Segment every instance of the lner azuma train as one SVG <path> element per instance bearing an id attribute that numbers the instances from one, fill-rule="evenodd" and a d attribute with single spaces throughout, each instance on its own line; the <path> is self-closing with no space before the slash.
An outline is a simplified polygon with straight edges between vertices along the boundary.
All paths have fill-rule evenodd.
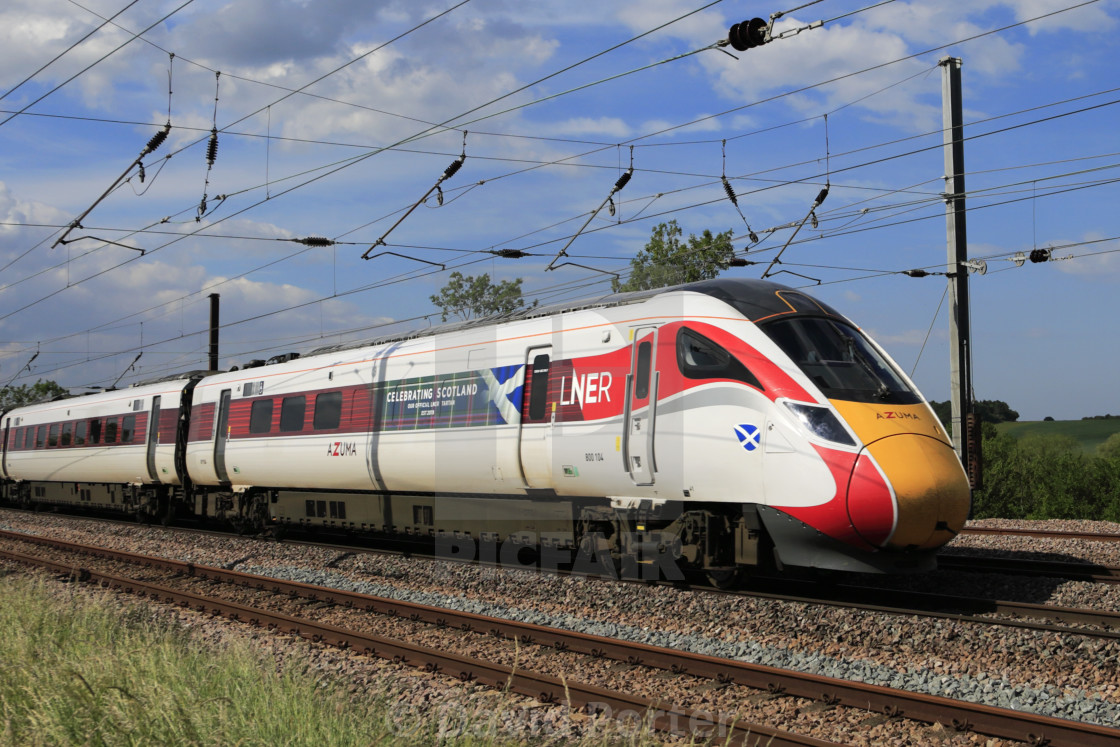
<path id="1" fill-rule="evenodd" d="M 4 412 L 0 496 L 10 504 L 87 506 L 161 519 L 187 515 L 261 526 L 322 526 L 358 533 L 452 538 L 461 546 L 525 546 L 574 551 L 632 571 L 653 565 L 725 578 L 754 565 L 882 572 L 930 569 L 935 551 L 961 530 L 970 508 L 968 479 L 938 420 L 913 384 L 879 346 L 837 311 L 803 292 L 764 281 L 719 279 L 666 289 L 614 296 L 570 308 L 540 309 L 356 345 L 330 347 L 241 370 L 196 373 Z"/>

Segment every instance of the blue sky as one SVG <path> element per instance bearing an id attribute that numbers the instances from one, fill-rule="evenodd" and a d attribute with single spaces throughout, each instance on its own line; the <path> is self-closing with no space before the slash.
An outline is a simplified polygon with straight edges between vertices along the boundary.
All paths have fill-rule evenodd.
<path id="1" fill-rule="evenodd" d="M 988 274 L 971 276 L 976 398 L 1006 400 L 1028 420 L 1118 413 L 1116 332 L 1120 278 L 1120 59 L 1116 43 L 1120 2 L 1064 0 L 951 0 L 936 2 L 822 0 L 805 7 L 673 0 L 525 4 L 508 0 L 361 2 L 354 0 L 6 0 L 0 12 L 0 384 L 47 378 L 76 388 L 131 382 L 206 365 L 208 293 L 222 294 L 222 368 L 278 353 L 397 332 L 439 321 L 429 300 L 453 271 L 522 279 L 526 297 L 552 303 L 603 294 L 660 222 L 675 219 L 687 233 L 732 230 L 741 255 L 760 264 L 729 270 L 728 276 L 760 277 L 827 181 L 830 196 L 784 252 L 777 281 L 807 289 L 847 314 L 882 343 L 930 399 L 948 397 L 948 322 L 944 277 L 910 278 L 902 270 L 946 271 L 940 58 L 962 58 L 969 256 L 987 260 Z M 708 46 L 725 37 L 732 23 L 781 11 L 772 43 L 731 56 Z M 572 266 L 544 270 L 631 165 L 634 178 L 567 249 Z M 465 149 L 466 163 L 423 205 L 389 231 Z M 143 159 L 144 181 L 130 165 L 168 119 L 173 127 L 164 145 Z M 1016 266 L 1014 255 L 1052 247 L 1052 261 Z M 219 129 L 216 159 L 208 171 L 207 137 Z M 725 174 L 738 195 L 742 218 L 722 190 Z M 360 258 L 385 233 L 385 256 Z M 512 260 L 488 252 L 515 248 L 532 255 Z M 307 246 L 292 239 L 331 238 L 335 246 Z M 78 229 L 65 227 L 93 205 Z"/>

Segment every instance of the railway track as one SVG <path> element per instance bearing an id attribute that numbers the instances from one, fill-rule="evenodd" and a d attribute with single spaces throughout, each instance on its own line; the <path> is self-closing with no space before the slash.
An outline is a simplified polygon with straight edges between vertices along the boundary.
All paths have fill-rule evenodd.
<path id="1" fill-rule="evenodd" d="M 388 658 L 498 687 L 508 686 L 546 702 L 567 703 L 593 711 L 649 713 L 654 726 L 681 734 L 681 724 L 700 725 L 687 731 L 692 736 L 714 736 L 745 744 L 828 744 L 760 726 L 707 718 L 707 714 L 688 708 L 457 655 L 307 619 L 136 579 L 157 570 L 181 579 L 202 580 L 258 591 L 263 597 L 302 598 L 322 606 L 408 619 L 416 623 L 514 640 L 520 645 L 625 662 L 628 667 L 654 668 L 682 676 L 705 678 L 723 687 L 746 687 L 774 696 L 812 698 L 823 708 L 850 707 L 878 713 L 884 718 L 905 718 L 964 731 L 1037 744 L 1115 745 L 1120 736 L 1116 729 L 813 675 L 603 637 L 246 574 L 240 572 L 5 532 L 5 539 L 51 548 L 71 555 L 63 561 L 36 558 L 20 552 L 4 551 L 3 556 L 18 562 L 45 564 L 57 573 L 179 604 L 339 646 Z M 123 564 L 135 570 L 126 576 L 80 567 L 72 553 Z"/>
<path id="2" fill-rule="evenodd" d="M 1107 611 L 940 593 L 903 590 L 874 585 L 860 585 L 810 581 L 789 577 L 758 576 L 747 579 L 741 588 L 726 590 L 703 585 L 662 582 L 669 585 L 698 591 L 760 597 L 778 601 L 829 605 L 904 616 L 917 616 L 1112 639 L 1120 639 L 1120 611 Z M 1021 561 L 969 556 L 968 562 L 950 562 L 951 569 L 1013 574 L 1017 568 L 1021 575 L 1067 577 L 1083 580 L 1086 569 L 1100 569 L 1106 567 L 1086 564 L 1046 563 L 1034 567 L 1052 569 L 1051 573 L 1029 573 L 1030 565 L 1020 565 Z M 459 562 L 465 560 L 443 557 L 430 550 L 430 544 L 394 542 L 390 548 L 375 544 L 351 545 L 289 538 L 283 541 L 287 544 L 305 544 L 310 547 L 333 549 L 343 553 L 356 551 Z M 229 536 L 227 531 L 176 526 L 175 531 L 222 537 Z M 85 519 L 133 527 L 134 522 L 108 518 Z M 615 583 L 633 583 L 644 587 L 648 582 L 611 579 Z M 1060 572 L 1068 566 L 1075 568 L 1071 576 L 1062 576 Z M 883 604 L 884 597 L 890 598 L 891 604 Z"/>
<path id="3" fill-rule="evenodd" d="M 1098 583 L 1120 584 L 1120 567 L 1099 565 L 1081 562 L 1029 559 L 972 555 L 943 554 L 938 557 L 938 569 L 984 573 L 997 573 L 1041 577 L 1050 577 Z"/>
<path id="4" fill-rule="evenodd" d="M 1120 533 L 1084 533 L 1055 530 L 1043 530 L 1012 528 L 988 527 L 967 527 L 961 530 L 960 535 L 1006 535 L 1042 538 L 1071 539 L 1110 542 L 1120 541 Z"/>
<path id="5" fill-rule="evenodd" d="M 824 604 L 906 616 L 919 616 L 1104 638 L 1120 639 L 1120 612 L 1066 607 L 926 592 L 909 591 L 876 586 L 825 584 L 784 579 L 767 579 L 756 582 L 749 582 L 747 588 L 722 592 L 817 605 Z M 1044 623 L 1037 620 L 1047 620 L 1068 625 Z M 883 604 L 884 598 L 890 599 L 891 604 Z M 1070 627 L 1070 625 L 1094 627 Z"/>
<path id="6" fill-rule="evenodd" d="M 545 704 L 564 704 L 590 714 L 604 713 L 630 717 L 636 714 L 659 731 L 703 738 L 716 737 L 730 744 L 823 747 L 836 743 L 779 730 L 766 725 L 716 718 L 705 710 L 680 707 L 664 701 L 637 696 L 488 661 L 334 625 L 257 606 L 234 602 L 215 595 L 201 595 L 135 577 L 155 567 L 176 575 L 253 588 L 267 594 L 306 598 L 320 605 L 342 605 L 366 612 L 375 612 L 391 617 L 406 616 L 414 622 L 425 621 L 419 606 L 376 598 L 344 599 L 326 589 L 285 582 L 214 568 L 51 541 L 36 543 L 135 565 L 136 572 L 123 576 L 2 549 L 0 558 L 46 569 L 67 578 L 214 615 L 371 656 L 458 678 L 462 682 L 478 683 L 532 697 Z M 430 607 L 427 622 L 443 628 L 453 624 L 469 632 L 476 629 L 469 623 L 452 619 L 462 614 Z M 478 631 L 530 643 L 532 636 L 503 630 L 496 619 Z"/>

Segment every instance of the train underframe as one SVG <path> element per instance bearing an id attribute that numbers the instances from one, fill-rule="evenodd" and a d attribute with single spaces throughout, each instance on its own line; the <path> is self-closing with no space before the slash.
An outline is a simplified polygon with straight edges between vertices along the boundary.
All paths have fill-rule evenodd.
<path id="1" fill-rule="evenodd" d="M 747 504 L 712 504 L 599 498 L 509 497 L 387 493 L 335 492 L 257 488 L 241 489 L 100 483 L 6 481 L 0 484 L 0 501 L 16 508 L 124 516 L 146 523 L 168 524 L 187 519 L 229 526 L 246 533 L 267 532 L 278 536 L 295 529 L 373 538 L 390 537 L 432 542 L 435 554 L 457 560 L 489 562 L 652 581 L 686 581 L 701 573 L 718 586 L 732 585 L 747 568 L 774 568 L 776 554 L 754 506 Z"/>

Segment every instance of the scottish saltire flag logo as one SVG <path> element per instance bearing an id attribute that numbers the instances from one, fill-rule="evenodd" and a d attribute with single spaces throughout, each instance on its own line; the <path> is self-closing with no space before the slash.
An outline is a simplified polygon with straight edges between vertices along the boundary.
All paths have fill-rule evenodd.
<path id="1" fill-rule="evenodd" d="M 520 423 L 520 412 L 522 403 L 523 387 L 519 374 L 524 367 L 524 363 L 476 372 L 484 379 L 488 389 L 488 400 L 498 412 L 499 423 L 516 424 Z"/>
<path id="2" fill-rule="evenodd" d="M 734 430 L 740 443 L 747 452 L 753 451 L 759 447 L 761 443 L 761 434 L 760 430 L 757 426 L 750 424 L 741 424 L 735 426 Z"/>

